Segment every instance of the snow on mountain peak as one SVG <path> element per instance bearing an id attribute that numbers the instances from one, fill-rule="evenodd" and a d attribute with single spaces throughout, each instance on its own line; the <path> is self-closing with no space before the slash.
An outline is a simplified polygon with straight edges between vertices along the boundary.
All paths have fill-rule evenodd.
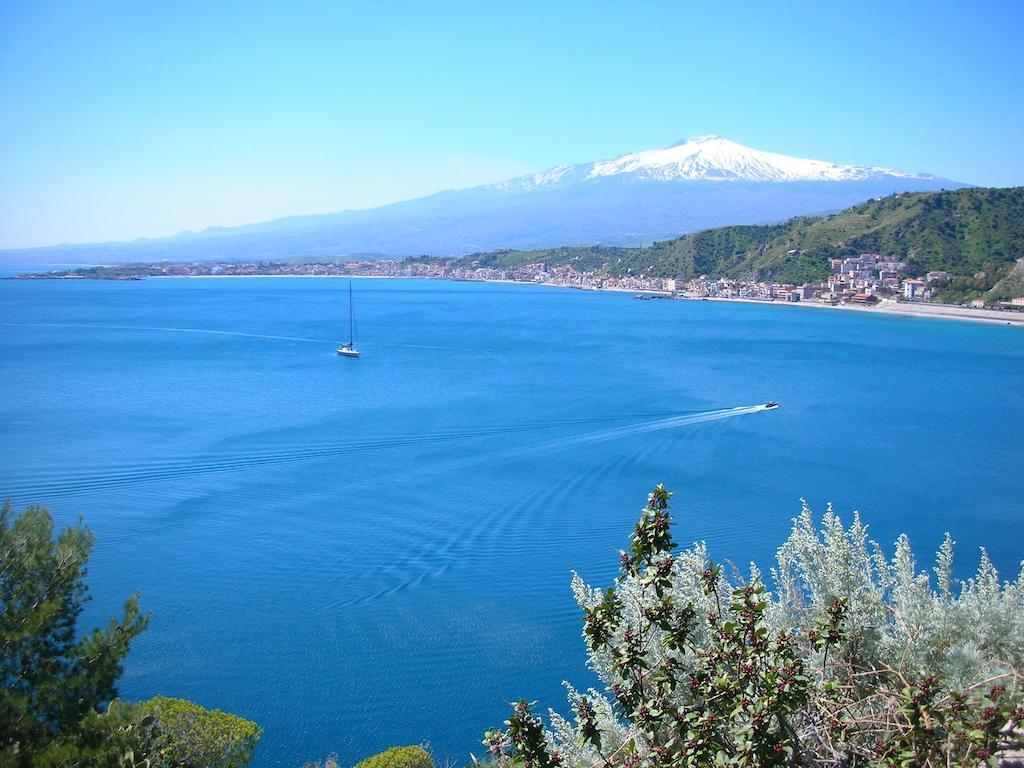
<path id="1" fill-rule="evenodd" d="M 936 180 L 934 176 L 910 173 L 877 166 L 837 164 L 825 161 L 799 158 L 754 149 L 715 135 L 701 135 L 685 139 L 666 148 L 632 153 L 599 162 L 554 167 L 548 170 L 487 186 L 491 190 L 529 190 L 585 182 L 594 182 L 617 177 L 648 181 L 761 182 L 781 183 L 811 181 L 843 182 L 875 179 Z"/>
<path id="2" fill-rule="evenodd" d="M 824 161 L 798 158 L 775 153 L 756 150 L 717 136 L 705 135 L 690 138 L 666 148 L 627 154 L 611 160 L 601 161 L 591 164 L 587 179 L 595 179 L 626 174 L 641 178 L 670 181 L 679 180 L 777 182 L 812 181 L 846 181 L 863 179 L 881 175 L 906 178 L 921 178 L 917 175 L 874 166 L 842 165 Z"/>

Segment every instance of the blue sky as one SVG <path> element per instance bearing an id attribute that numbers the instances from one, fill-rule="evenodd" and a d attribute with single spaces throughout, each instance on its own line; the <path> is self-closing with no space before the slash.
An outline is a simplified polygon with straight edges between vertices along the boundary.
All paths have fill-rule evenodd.
<path id="1" fill-rule="evenodd" d="M 773 3 L 431 2 L 241 2 L 0 2 L 0 248 L 156 236 L 213 225 L 232 225 L 286 215 L 373 206 L 453 187 L 469 186 L 565 163 L 593 160 L 666 145 L 690 135 L 713 133 L 765 150 L 835 161 L 884 165 L 984 185 L 1024 185 L 1024 2 Z"/>

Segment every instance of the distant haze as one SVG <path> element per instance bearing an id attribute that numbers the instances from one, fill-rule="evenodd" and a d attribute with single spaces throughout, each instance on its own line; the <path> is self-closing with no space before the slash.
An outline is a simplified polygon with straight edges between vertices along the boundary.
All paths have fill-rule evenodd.
<path id="1" fill-rule="evenodd" d="M 664 149 L 631 153 L 607 160 L 555 168 L 493 184 L 442 193 L 373 209 L 285 218 L 241 227 L 211 229 L 159 240 L 73 246 L 2 253 L 7 260 L 61 263 L 172 260 L 241 260 L 344 257 L 351 254 L 408 255 L 458 255 L 502 248 L 540 248 L 564 245 L 640 245 L 710 227 L 771 222 L 799 215 L 835 211 L 873 197 L 899 192 L 956 188 L 962 185 L 948 179 L 874 166 L 837 164 L 752 149 L 721 137 L 704 135 L 685 140 Z"/>

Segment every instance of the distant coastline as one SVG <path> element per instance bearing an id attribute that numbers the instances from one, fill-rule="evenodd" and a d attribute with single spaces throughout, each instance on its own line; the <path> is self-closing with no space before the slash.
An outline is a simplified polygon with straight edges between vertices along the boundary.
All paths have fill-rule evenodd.
<path id="1" fill-rule="evenodd" d="M 387 280 L 441 280 L 449 282 L 466 282 L 525 286 L 529 285 L 591 292 L 638 293 L 636 289 L 619 287 L 595 287 L 570 285 L 554 282 L 523 281 L 508 279 L 475 279 L 471 278 L 435 276 L 371 275 L 367 274 L 355 275 L 319 275 L 297 274 L 265 274 L 263 275 L 165 275 L 155 276 L 146 279 L 229 279 L 252 278 L 266 279 L 270 278 L 299 279 L 351 279 L 360 280 L 364 279 Z M 675 297 L 663 291 L 644 290 L 639 292 L 646 294 L 656 294 L 664 298 L 680 299 L 684 297 Z"/>
<path id="2" fill-rule="evenodd" d="M 57 280 L 110 280 L 128 282 L 146 279 L 227 279 L 250 278 L 267 279 L 274 278 L 297 279 L 379 279 L 386 280 L 409 279 L 435 279 L 453 282 L 468 282 L 538 286 L 599 292 L 622 293 L 651 296 L 667 300 L 721 302 L 825 309 L 932 319 L 955 320 L 1024 327 L 1024 312 L 975 308 L 919 302 L 898 302 L 891 300 L 883 300 L 872 306 L 847 303 L 830 304 L 817 301 L 787 301 L 752 298 L 682 295 L 663 290 L 616 286 L 576 285 L 563 282 L 458 276 L 443 274 L 347 274 L 343 273 L 321 274 L 297 273 L 219 274 L 141 274 L 113 277 L 104 272 L 88 275 L 69 271 L 64 272 L 25 274 L 18 275 L 16 279 Z M 119 268 L 99 266 L 99 270 Z M 141 269 L 144 265 L 134 265 Z"/>

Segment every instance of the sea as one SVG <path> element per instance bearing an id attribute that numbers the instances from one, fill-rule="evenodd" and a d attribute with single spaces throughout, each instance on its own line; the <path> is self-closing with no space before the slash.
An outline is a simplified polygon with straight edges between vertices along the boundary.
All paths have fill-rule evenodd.
<path id="1" fill-rule="evenodd" d="M 674 538 L 682 546 L 704 539 L 716 559 L 768 569 L 804 499 L 820 515 L 830 503 L 847 521 L 858 510 L 883 547 L 906 531 L 925 571 L 947 530 L 956 538 L 958 576 L 970 576 L 984 546 L 1004 578 L 1015 578 L 1024 556 L 1024 330 L 1016 327 L 782 306 L 656 300 L 543 286 L 373 279 L 352 281 L 361 359 L 339 358 L 334 349 L 348 337 L 348 281 L 336 279 L 217 278 L 125 282 L 0 280 L 0 497 L 49 507 L 60 526 L 82 518 L 97 536 L 88 574 L 92 598 L 80 620 L 82 630 L 105 622 L 136 591 L 153 620 L 126 660 L 119 694 L 132 700 L 162 693 L 242 715 L 264 728 L 254 766 L 297 766 L 335 753 L 345 766 L 392 745 L 427 743 L 439 761 L 463 766 L 520 697 L 565 712 L 563 681 L 592 686 L 569 580 L 575 571 L 593 585 L 609 586 L 647 493 L 658 482 L 673 490 Z"/>

